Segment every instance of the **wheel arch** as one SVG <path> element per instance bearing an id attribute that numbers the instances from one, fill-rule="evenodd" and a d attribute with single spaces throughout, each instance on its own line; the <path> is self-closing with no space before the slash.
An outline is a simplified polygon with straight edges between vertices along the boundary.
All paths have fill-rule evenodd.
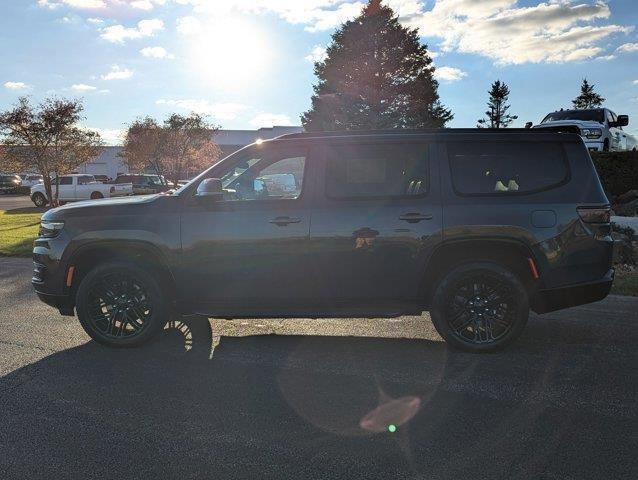
<path id="1" fill-rule="evenodd" d="M 533 273 L 528 259 L 532 259 L 536 268 L 538 268 L 538 263 L 530 247 L 520 240 L 499 238 L 483 239 L 468 238 L 447 241 L 437 246 L 430 257 L 422 277 L 421 290 L 424 295 L 424 299 L 427 306 L 431 305 L 432 297 L 437 286 L 444 276 L 453 269 L 463 264 L 473 262 L 491 262 L 501 265 L 514 273 L 524 285 L 531 297 L 537 286 L 538 280 Z"/>
<path id="2" fill-rule="evenodd" d="M 77 290 L 84 276 L 97 266 L 108 261 L 121 261 L 130 262 L 151 272 L 159 280 L 161 289 L 174 300 L 175 280 L 166 258 L 159 248 L 147 242 L 131 240 L 133 241 L 99 241 L 88 243 L 77 248 L 66 262 L 69 268 L 73 267 L 74 271 L 71 286 L 67 287 L 74 304 Z"/>

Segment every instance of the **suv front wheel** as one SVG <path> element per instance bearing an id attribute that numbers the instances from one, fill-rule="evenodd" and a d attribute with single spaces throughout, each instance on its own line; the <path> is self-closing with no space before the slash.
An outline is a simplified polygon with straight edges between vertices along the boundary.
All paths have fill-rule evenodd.
<path id="1" fill-rule="evenodd" d="M 88 335 L 96 341 L 107 346 L 120 347 L 129 347 L 141 345 L 149 340 L 159 332 L 169 320 L 169 306 L 159 284 L 149 272 L 136 265 L 121 261 L 113 261 L 98 266 L 89 272 L 82 280 L 76 295 L 77 314 L 81 324 Z"/>
<path id="2" fill-rule="evenodd" d="M 497 264 L 486 262 L 463 264 L 449 272 L 441 281 L 435 291 L 430 312 L 433 323 L 438 332 L 451 346 L 466 351 L 478 353 L 498 350 L 513 342 L 523 331 L 529 315 L 529 302 L 526 289 L 515 274 Z"/>

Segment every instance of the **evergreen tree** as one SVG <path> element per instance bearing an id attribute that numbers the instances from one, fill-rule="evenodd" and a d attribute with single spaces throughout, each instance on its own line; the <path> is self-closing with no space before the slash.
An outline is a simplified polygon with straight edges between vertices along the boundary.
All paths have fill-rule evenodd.
<path id="1" fill-rule="evenodd" d="M 332 36 L 325 60 L 315 63 L 315 73 L 319 81 L 314 87 L 311 109 L 303 114 L 301 119 L 306 131 L 319 131 L 406 128 L 435 128 L 442 127 L 453 118 L 452 112 L 441 104 L 438 95 L 438 82 L 433 78 L 434 68 L 426 46 L 420 43 L 417 30 L 403 27 L 392 9 L 382 4 L 380 0 L 370 0 L 357 18 L 342 25 Z"/>
<path id="2" fill-rule="evenodd" d="M 510 92 L 509 87 L 503 82 L 496 80 L 492 85 L 489 92 L 488 109 L 485 113 L 486 117 L 478 120 L 477 127 L 482 128 L 484 127 L 497 129 L 502 128 L 506 128 L 519 117 L 508 113 L 510 106 L 507 102 Z"/>
<path id="3" fill-rule="evenodd" d="M 598 94 L 594 92 L 594 86 L 592 83 L 591 86 L 585 77 L 582 82 L 581 87 L 581 91 L 580 95 L 575 98 L 572 102 L 574 109 L 586 109 L 598 107 L 602 105 L 605 99 Z"/>

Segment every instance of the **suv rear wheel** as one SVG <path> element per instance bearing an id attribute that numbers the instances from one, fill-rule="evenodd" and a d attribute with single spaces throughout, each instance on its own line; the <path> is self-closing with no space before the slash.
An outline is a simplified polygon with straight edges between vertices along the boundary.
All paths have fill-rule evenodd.
<path id="1" fill-rule="evenodd" d="M 529 302 L 526 290 L 518 278 L 510 271 L 497 264 L 485 262 L 465 264 L 455 268 L 446 275 L 439 284 L 435 292 L 430 313 L 435 327 L 440 335 L 453 347 L 470 352 L 487 352 L 501 349 L 516 339 L 524 329 L 529 315 Z"/>
<path id="2" fill-rule="evenodd" d="M 84 277 L 77 292 L 76 300 L 78 317 L 86 333 L 96 341 L 102 344 L 115 347 L 128 347 L 141 345 L 149 340 L 160 331 L 169 320 L 169 307 L 158 283 L 150 273 L 136 265 L 120 261 L 114 261 L 96 267 Z"/>

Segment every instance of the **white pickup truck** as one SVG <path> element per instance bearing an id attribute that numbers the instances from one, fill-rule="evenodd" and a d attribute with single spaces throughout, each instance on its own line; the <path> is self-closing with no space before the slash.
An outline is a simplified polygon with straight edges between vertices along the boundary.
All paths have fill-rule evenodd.
<path id="1" fill-rule="evenodd" d="M 86 200 L 93 200 L 111 197 L 131 195 L 133 192 L 131 183 L 110 184 L 106 184 L 96 181 L 93 175 L 79 174 L 72 174 L 59 177 L 59 192 L 58 199 L 62 202 L 68 202 Z M 49 203 L 43 182 L 31 187 L 30 192 L 31 199 L 36 206 L 42 207 Z M 54 178 L 52 181 L 52 189 L 53 195 L 55 195 L 58 181 Z"/>
<path id="2" fill-rule="evenodd" d="M 624 131 L 622 127 L 627 126 L 630 118 L 626 115 L 618 115 L 606 108 L 594 108 L 596 109 L 562 110 L 548 114 L 539 124 L 531 128 L 577 127 L 583 140 L 590 151 L 618 151 L 637 150 L 638 142 L 635 137 Z"/>

